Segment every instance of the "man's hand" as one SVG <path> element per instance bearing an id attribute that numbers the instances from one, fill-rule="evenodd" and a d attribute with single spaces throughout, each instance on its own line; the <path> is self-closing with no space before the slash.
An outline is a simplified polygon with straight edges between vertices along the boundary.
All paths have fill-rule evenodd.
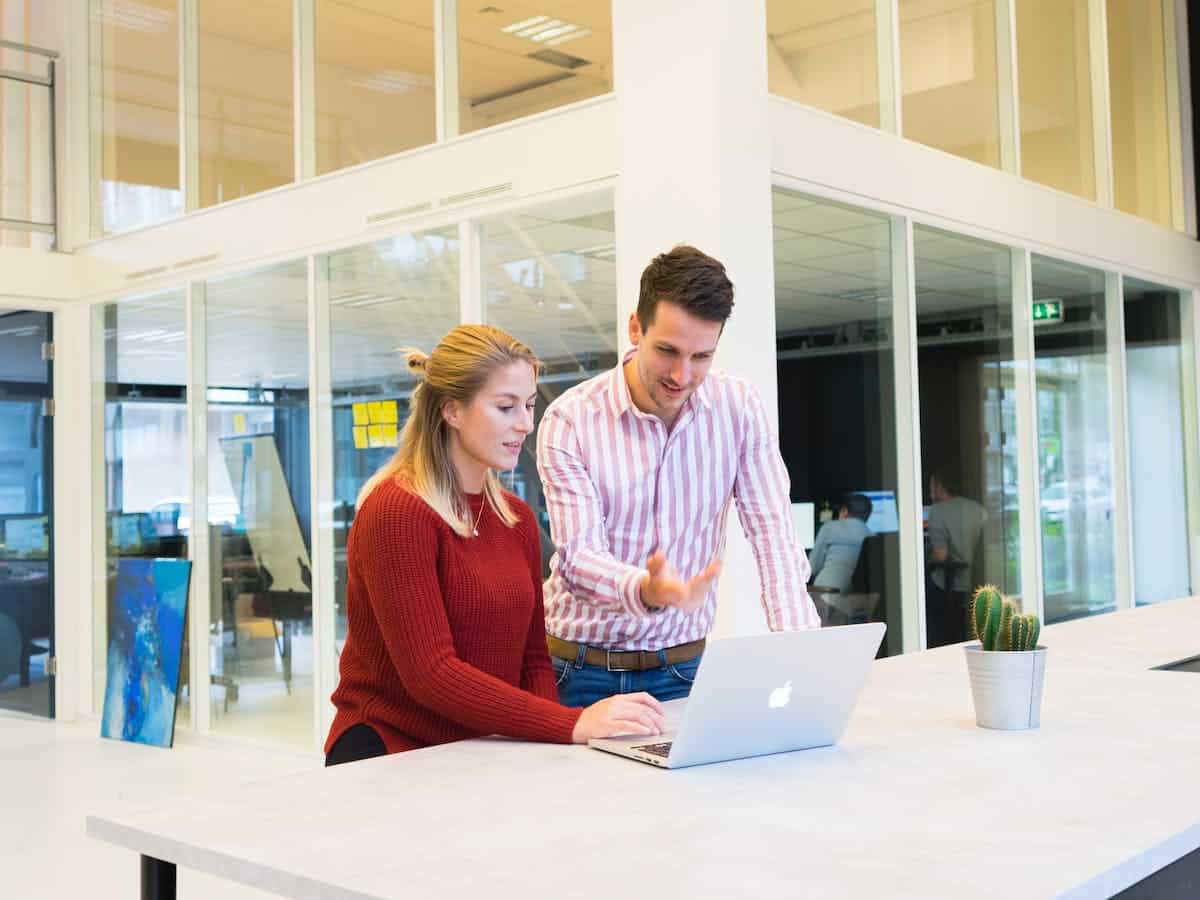
<path id="1" fill-rule="evenodd" d="M 721 564 L 719 560 L 714 560 L 699 574 L 685 583 L 659 549 L 651 555 L 646 564 L 647 573 L 643 578 L 640 588 L 642 602 L 647 606 L 653 608 L 675 607 L 686 615 L 690 615 L 701 607 L 714 579 L 719 575 Z"/>

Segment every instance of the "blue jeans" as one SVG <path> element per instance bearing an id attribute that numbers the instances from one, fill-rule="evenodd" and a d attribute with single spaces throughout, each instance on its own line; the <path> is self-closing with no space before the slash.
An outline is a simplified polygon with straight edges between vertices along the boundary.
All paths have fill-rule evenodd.
<path id="1" fill-rule="evenodd" d="M 639 671 L 609 671 L 605 666 L 594 666 L 578 661 L 570 661 L 551 656 L 551 662 L 555 673 L 560 701 L 565 706 L 584 707 L 619 693 L 647 692 L 663 702 L 688 696 L 702 657 L 671 665 L 664 660 L 660 668 Z"/>

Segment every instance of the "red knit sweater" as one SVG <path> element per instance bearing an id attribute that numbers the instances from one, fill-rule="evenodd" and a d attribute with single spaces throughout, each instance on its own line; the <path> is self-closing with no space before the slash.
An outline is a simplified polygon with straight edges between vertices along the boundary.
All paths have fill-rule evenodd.
<path id="1" fill-rule="evenodd" d="M 348 637 L 340 658 L 340 683 L 331 698 L 338 710 L 326 742 L 326 752 L 350 726 L 363 722 L 378 731 L 390 753 L 490 734 L 536 741 L 570 743 L 581 709 L 560 706 L 545 641 L 539 538 L 532 510 L 517 497 L 507 496 L 520 521 L 511 529 L 505 525 L 480 495 L 468 495 L 472 518 L 479 514 L 478 537 L 460 537 L 420 498 L 389 479 L 374 489 L 358 512 L 348 538 L 347 577 Z"/>

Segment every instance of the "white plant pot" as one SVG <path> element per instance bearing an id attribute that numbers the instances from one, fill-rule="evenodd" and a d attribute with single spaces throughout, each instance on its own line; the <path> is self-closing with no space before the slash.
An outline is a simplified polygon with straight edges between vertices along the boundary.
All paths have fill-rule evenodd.
<path id="1" fill-rule="evenodd" d="M 965 650 L 978 726 L 992 729 L 1011 730 L 1039 728 L 1045 668 L 1046 648 L 1040 646 L 1031 651 L 985 651 L 979 643 L 966 645 Z"/>

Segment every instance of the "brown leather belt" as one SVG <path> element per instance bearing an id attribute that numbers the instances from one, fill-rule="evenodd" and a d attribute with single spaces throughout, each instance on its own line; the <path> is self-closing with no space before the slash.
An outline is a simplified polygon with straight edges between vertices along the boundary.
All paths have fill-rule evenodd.
<path id="1" fill-rule="evenodd" d="M 645 650 L 636 651 L 609 650 L 587 645 L 583 660 L 586 664 L 604 668 L 610 671 L 644 671 L 663 667 L 663 659 L 658 651 Z M 705 647 L 705 639 L 665 648 L 662 652 L 667 664 L 676 664 L 690 661 L 701 655 Z M 547 646 L 550 655 L 574 663 L 579 659 L 579 650 L 582 645 L 547 634 Z"/>

